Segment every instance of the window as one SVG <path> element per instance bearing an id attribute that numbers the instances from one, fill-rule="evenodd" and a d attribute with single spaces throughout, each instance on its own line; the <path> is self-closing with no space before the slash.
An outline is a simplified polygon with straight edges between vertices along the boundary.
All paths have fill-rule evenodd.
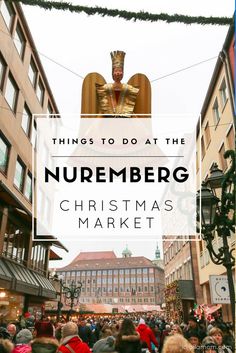
<path id="1" fill-rule="evenodd" d="M 135 274 L 136 272 L 136 270 L 135 269 L 131 269 L 131 274 Z"/>
<path id="2" fill-rule="evenodd" d="M 24 35 L 20 26 L 18 22 L 16 29 L 14 39 L 14 43 L 19 54 L 22 59 L 23 59 L 24 55 L 25 48 L 26 42 Z"/>
<path id="3" fill-rule="evenodd" d="M 124 270 L 119 270 L 119 274 L 124 274 Z"/>
<path id="4" fill-rule="evenodd" d="M 148 269 L 146 268 L 143 269 L 143 274 L 147 274 L 148 273 Z"/>
<path id="5" fill-rule="evenodd" d="M 25 104 L 23 111 L 22 120 L 22 121 L 21 125 L 24 131 L 28 137 L 30 136 L 31 126 L 32 119 L 32 115 L 27 105 Z"/>
<path id="6" fill-rule="evenodd" d="M 37 141 L 36 139 L 37 133 L 37 126 L 35 121 L 34 120 L 33 127 L 31 137 L 31 142 L 34 148 L 36 149 L 36 145 Z"/>
<path id="7" fill-rule="evenodd" d="M 206 146 L 208 146 L 211 140 L 210 130 L 209 126 L 209 122 L 208 121 L 205 127 L 205 134 Z"/>
<path id="8" fill-rule="evenodd" d="M 148 283 L 148 277 L 143 277 L 143 283 Z"/>
<path id="9" fill-rule="evenodd" d="M 201 140 L 201 144 L 202 158 L 203 159 L 205 155 L 206 150 L 205 149 L 204 137 L 202 136 Z"/>
<path id="10" fill-rule="evenodd" d="M 43 105 L 44 96 L 44 92 L 45 90 L 41 79 L 39 77 L 38 86 L 37 84 L 36 94 L 41 105 Z"/>
<path id="11" fill-rule="evenodd" d="M 7 66 L 2 56 L 1 55 L 0 53 L 0 90 L 4 89 L 3 88 L 3 84 L 6 70 L 6 66 Z"/>
<path id="12" fill-rule="evenodd" d="M 130 279 L 129 278 L 125 278 L 125 283 L 130 283 Z"/>
<path id="13" fill-rule="evenodd" d="M 1 12 L 5 22 L 9 30 L 11 30 L 12 25 L 14 16 L 15 15 L 14 10 L 11 4 L 7 3 L 4 1 L 2 1 L 1 6 Z"/>
<path id="14" fill-rule="evenodd" d="M 140 277 L 137 278 L 137 283 L 142 283 L 142 278 Z"/>
<path id="15" fill-rule="evenodd" d="M 107 275 L 107 271 L 105 270 L 103 270 L 102 273 L 103 275 Z"/>
<path id="16" fill-rule="evenodd" d="M 106 278 L 102 278 L 102 283 L 105 284 L 107 283 L 107 279 Z"/>
<path id="17" fill-rule="evenodd" d="M 235 148 L 235 139 L 233 125 L 232 125 L 229 130 L 227 134 L 227 140 L 229 149 L 230 149 L 234 150 Z"/>
<path id="18" fill-rule="evenodd" d="M 227 170 L 227 163 L 225 157 L 224 159 L 225 148 L 224 143 L 223 143 L 219 151 L 219 156 L 221 165 L 221 169 L 224 171 L 226 168 Z"/>
<path id="19" fill-rule="evenodd" d="M 92 276 L 96 276 L 96 271 L 92 271 Z"/>
<path id="20" fill-rule="evenodd" d="M 141 269 L 137 269 L 137 274 L 141 274 L 142 272 L 142 270 Z"/>
<path id="21" fill-rule="evenodd" d="M 37 74 L 37 68 L 34 61 L 32 57 L 31 58 L 31 59 L 29 67 L 28 75 L 31 82 L 34 88 L 35 88 L 36 84 Z"/>
<path id="22" fill-rule="evenodd" d="M 8 162 L 9 161 L 10 145 L 3 135 L 0 134 L 0 170 L 5 173 L 7 172 Z"/>
<path id="23" fill-rule="evenodd" d="M 86 274 L 87 276 L 91 276 L 91 271 L 87 271 Z"/>
<path id="24" fill-rule="evenodd" d="M 129 269 L 126 269 L 125 272 L 125 274 L 129 274 Z"/>
<path id="25" fill-rule="evenodd" d="M 16 108 L 19 91 L 18 87 L 14 79 L 10 73 L 7 80 L 7 82 L 5 96 L 7 102 L 11 108 L 15 113 L 16 109 Z"/>
<path id="26" fill-rule="evenodd" d="M 112 270 L 108 270 L 108 275 L 112 275 Z"/>
<path id="27" fill-rule="evenodd" d="M 52 106 L 50 102 L 48 102 L 47 111 L 47 115 L 51 116 L 49 115 L 53 114 L 53 110 Z"/>
<path id="28" fill-rule="evenodd" d="M 16 261 L 22 264 L 24 263 L 25 255 L 25 250 L 27 247 L 28 236 L 24 232 L 23 228 L 20 224 L 16 224 L 12 222 L 12 221 L 8 219 L 8 224 L 7 222 L 6 230 L 4 235 L 3 252 L 3 256 L 4 256 L 11 259 Z"/>
<path id="29" fill-rule="evenodd" d="M 224 78 L 223 80 L 220 87 L 220 93 L 221 101 L 222 109 L 223 109 L 226 103 L 228 97 L 226 83 Z"/>
<path id="30" fill-rule="evenodd" d="M 25 168 L 24 164 L 18 159 L 17 159 L 15 172 L 14 183 L 17 188 L 21 191 L 23 191 L 24 184 Z"/>
<path id="31" fill-rule="evenodd" d="M 213 114 L 215 126 L 216 124 L 217 126 L 220 119 L 219 107 L 218 103 L 218 99 L 216 97 L 213 107 Z"/>
<path id="32" fill-rule="evenodd" d="M 28 173 L 26 178 L 25 193 L 26 198 L 31 202 L 32 202 L 32 177 L 30 173 Z"/>
<path id="33" fill-rule="evenodd" d="M 119 281 L 120 283 L 124 283 L 124 278 L 121 278 L 120 276 Z"/>

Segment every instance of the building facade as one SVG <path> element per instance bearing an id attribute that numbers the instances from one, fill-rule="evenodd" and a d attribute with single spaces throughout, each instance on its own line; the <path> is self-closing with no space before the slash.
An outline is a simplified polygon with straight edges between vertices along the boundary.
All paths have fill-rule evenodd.
<path id="1" fill-rule="evenodd" d="M 156 265 L 150 260 L 144 257 L 132 257 L 130 251 L 126 248 L 123 252 L 123 257 L 117 257 L 113 251 L 97 252 L 81 252 L 68 266 L 56 270 L 57 274 L 68 287 L 73 281 L 76 283 L 82 283 L 82 287 L 80 299 L 80 304 L 95 304 L 97 303 L 117 305 L 140 305 L 144 304 L 149 305 L 159 305 L 163 303 L 164 277 L 164 273 L 163 269 Z"/>
<path id="2" fill-rule="evenodd" d="M 200 189 L 201 182 L 207 178 L 210 173 L 210 169 L 214 162 L 217 162 L 220 168 L 225 172 L 229 166 L 223 156 L 225 151 L 229 149 L 235 149 L 235 115 L 234 108 L 235 104 L 234 91 L 234 80 L 233 76 L 234 70 L 234 49 L 235 44 L 234 33 L 234 26 L 231 26 L 229 30 L 224 44 L 218 58 L 201 112 L 201 116 L 197 128 L 197 145 L 196 168 L 198 188 Z M 205 314 L 219 308 L 219 306 L 212 307 L 211 296 L 209 282 L 210 275 L 222 275 L 227 273 L 223 266 L 215 265 L 211 262 L 209 253 L 203 240 L 190 240 L 176 237 L 173 241 L 164 239 L 163 244 L 165 279 L 165 300 L 167 316 L 171 319 L 175 319 L 180 322 L 183 320 L 187 321 L 190 311 L 198 306 L 206 309 Z M 229 306 L 222 304 L 223 319 L 226 321 L 231 321 Z M 222 244 L 222 240 L 215 236 L 214 246 L 216 251 Z M 232 247 L 235 247 L 235 235 L 232 234 L 229 242 Z"/>
<path id="3" fill-rule="evenodd" d="M 50 258 L 55 259 L 59 257 L 49 249 L 54 242 L 32 241 L 32 193 L 35 181 L 33 174 L 32 157 L 32 150 L 35 154 L 37 121 L 33 119 L 33 114 L 59 112 L 56 105 L 22 10 L 19 3 L 0 1 L 0 255 L 0 315 L 3 320 L 14 320 L 24 312 L 30 309 L 33 313 L 42 311 L 45 299 L 50 298 L 56 298 L 56 290 L 48 278 L 48 265 Z"/>
<path id="4" fill-rule="evenodd" d="M 218 58 L 201 112 L 201 116 L 198 127 L 197 134 L 198 161 L 197 176 L 198 184 L 200 189 L 201 182 L 207 179 L 210 174 L 210 169 L 215 161 L 221 170 L 225 173 L 229 167 L 229 161 L 223 158 L 225 150 L 235 150 L 235 113 L 234 108 L 235 104 L 234 89 L 234 49 L 235 45 L 234 30 L 233 24 L 229 30 Z M 197 254 L 200 284 L 203 291 L 203 297 L 204 303 L 212 304 L 209 281 L 210 275 L 222 275 L 226 274 L 226 269 L 220 265 L 214 265 L 210 258 L 206 245 L 204 241 L 197 242 Z M 222 306 L 223 316 L 226 321 L 231 321 L 229 305 L 223 304 Z M 222 239 L 215 234 L 214 244 L 214 248 L 217 253 L 222 244 Z M 231 247 L 235 249 L 235 234 L 231 234 L 228 242 Z"/>

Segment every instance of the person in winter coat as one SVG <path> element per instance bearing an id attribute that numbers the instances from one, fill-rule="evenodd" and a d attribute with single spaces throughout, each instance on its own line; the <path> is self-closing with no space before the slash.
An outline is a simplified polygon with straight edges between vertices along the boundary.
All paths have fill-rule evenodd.
<path id="1" fill-rule="evenodd" d="M 102 338 L 95 343 L 93 347 L 93 353 L 101 353 L 105 352 L 106 353 L 115 351 L 115 339 L 112 335 L 112 331 L 108 329 L 106 329 L 103 333 Z"/>
<path id="2" fill-rule="evenodd" d="M 21 332 L 20 330 L 16 336 L 16 343 L 15 347 L 12 352 L 13 353 L 31 353 L 31 347 L 30 342 L 32 341 L 33 337 L 31 332 L 27 329 L 22 329 Z"/>
<path id="3" fill-rule="evenodd" d="M 135 327 L 132 321 L 132 320 L 125 318 L 122 323 L 118 334 L 116 340 L 115 348 L 117 352 L 122 353 L 141 353 L 141 346 L 140 337 L 138 333 L 137 331 L 136 333 Z"/>
<path id="4" fill-rule="evenodd" d="M 61 344 L 58 350 L 58 353 L 91 353 L 90 349 L 86 343 L 82 342 L 82 341 L 78 335 L 78 327 L 75 323 L 71 322 L 66 323 L 62 328 L 62 339 Z"/>
<path id="5" fill-rule="evenodd" d="M 8 339 L 4 339 L 0 338 L 0 352 L 3 353 L 11 353 L 13 348 L 14 348 L 14 346 L 10 340 Z"/>
<path id="6" fill-rule="evenodd" d="M 152 343 L 157 347 L 158 347 L 158 343 L 155 336 L 153 332 L 145 323 L 144 319 L 141 318 L 139 322 L 139 324 L 137 328 L 137 332 L 139 333 L 141 342 L 146 342 L 149 350 L 151 353 L 151 343 Z"/>
<path id="7" fill-rule="evenodd" d="M 57 340 L 53 338 L 47 337 L 39 337 L 41 338 L 36 338 L 32 343 L 31 345 L 32 349 L 32 353 L 56 353 L 59 345 Z"/>

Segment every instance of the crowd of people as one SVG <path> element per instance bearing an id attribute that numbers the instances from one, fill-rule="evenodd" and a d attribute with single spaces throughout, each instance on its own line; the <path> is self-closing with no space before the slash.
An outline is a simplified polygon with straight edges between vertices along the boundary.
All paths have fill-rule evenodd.
<path id="1" fill-rule="evenodd" d="M 14 323 L 10 323 L 5 327 L 0 327 L 0 353 L 110 353 L 212 353 L 233 353 L 235 348 L 234 345 L 234 337 L 230 326 L 220 321 L 216 321 L 206 324 L 206 322 L 199 322 L 195 316 L 189 317 L 188 323 L 183 323 L 179 325 L 173 322 L 166 322 L 165 318 L 150 314 L 139 315 L 135 314 L 126 314 L 128 315 L 104 316 L 81 318 L 77 321 L 67 321 L 63 318 L 57 322 L 53 322 L 45 317 L 29 326 L 28 328 L 26 323 L 23 328 L 17 327 Z"/>

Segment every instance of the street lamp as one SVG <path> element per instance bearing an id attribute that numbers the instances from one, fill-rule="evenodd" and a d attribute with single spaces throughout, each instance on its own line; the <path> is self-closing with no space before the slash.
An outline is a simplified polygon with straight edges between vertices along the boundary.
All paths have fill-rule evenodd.
<path id="1" fill-rule="evenodd" d="M 60 279 L 61 289 L 61 294 L 65 295 L 64 296 L 64 300 L 65 304 L 70 306 L 69 314 L 69 318 L 72 314 L 74 305 L 77 304 L 78 304 L 80 295 L 81 293 L 82 284 L 81 282 L 77 282 L 77 285 L 75 281 L 72 281 L 70 285 L 71 286 L 66 286 Z"/>
<path id="2" fill-rule="evenodd" d="M 217 265 L 222 265 L 226 268 L 228 281 L 232 315 L 233 322 L 235 326 L 235 292 L 232 268 L 235 264 L 235 260 L 233 254 L 234 249 L 229 249 L 228 240 L 232 231 L 234 235 L 235 227 L 235 184 L 236 180 L 235 161 L 235 153 L 233 150 L 225 151 L 224 158 L 231 158 L 231 166 L 225 174 L 219 169 L 216 163 L 214 163 L 210 171 L 210 177 L 204 182 L 202 184 L 201 192 L 198 191 L 197 196 L 197 214 L 198 220 L 201 220 L 201 231 L 202 237 L 206 244 L 212 262 Z M 222 240 L 222 246 L 218 249 L 218 253 L 214 248 L 213 242 L 216 233 Z M 219 199 L 217 196 L 220 191 L 221 188 L 221 195 Z"/>

